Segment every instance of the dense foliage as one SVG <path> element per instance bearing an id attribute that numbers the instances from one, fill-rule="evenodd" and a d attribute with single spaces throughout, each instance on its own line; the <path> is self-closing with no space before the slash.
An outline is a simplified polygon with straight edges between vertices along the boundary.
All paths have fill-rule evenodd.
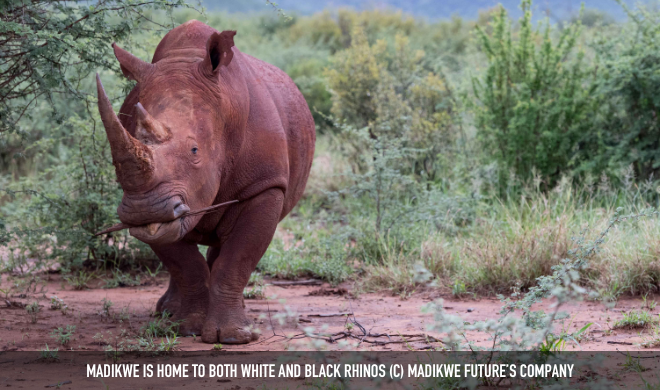
<path id="1" fill-rule="evenodd" d="M 166 25 L 151 20 L 150 14 L 162 11 L 169 15 L 175 8 L 185 6 L 183 1 L 156 0 L 144 2 L 105 0 L 90 4 L 82 2 L 8 0 L 0 2 L 0 167 L 8 184 L 0 189 L 0 199 L 9 200 L 0 219 L 1 227 L 9 217 L 12 228 L 11 232 L 0 232 L 0 242 L 17 249 L 8 253 L 10 262 L 14 265 L 25 263 L 27 256 L 58 261 L 66 269 L 81 267 L 85 261 L 94 267 L 105 266 L 107 262 L 119 266 L 143 256 L 152 257 L 150 249 L 123 233 L 101 238 L 94 238 L 92 233 L 116 220 L 115 209 L 121 197 L 121 190 L 116 182 L 107 143 L 95 109 L 95 98 L 91 91 L 90 74 L 107 70 L 117 73 L 119 68 L 113 57 L 110 44 L 115 41 L 131 46 L 132 35 L 155 28 L 162 33 L 168 30 Z M 116 89 L 126 89 L 128 83 L 114 83 Z"/>
<path id="2" fill-rule="evenodd" d="M 194 18 L 220 29 L 237 29 L 236 47 L 285 70 L 299 87 L 313 112 L 319 134 L 316 158 L 305 197 L 284 222 L 259 266 L 262 273 L 289 278 L 310 274 L 337 284 L 355 276 L 363 290 L 387 288 L 405 297 L 416 289 L 419 269 L 427 269 L 440 285 L 458 295 L 473 291 L 497 292 L 534 286 L 537 277 L 550 273 L 571 248 L 571 237 L 585 227 L 607 223 L 606 214 L 621 206 L 632 210 L 656 205 L 658 157 L 657 89 L 658 14 L 641 8 L 630 12 L 631 19 L 622 23 L 588 8 L 572 19 L 535 24 L 530 0 L 523 0 L 521 18 L 513 21 L 503 7 L 482 11 L 476 20 L 422 21 L 400 13 L 378 10 L 358 12 L 344 9 L 301 16 L 264 5 L 264 14 L 238 16 L 180 8 L 174 11 L 175 2 L 101 2 L 91 8 L 72 2 L 10 2 L 11 7 L 35 7 L 55 16 L 46 36 L 29 25 L 21 27 L 25 47 L 44 84 L 17 83 L 15 90 L 29 91 L 3 103 L 16 132 L 0 134 L 0 211 L 0 238 L 12 267 L 29 259 L 52 260 L 70 270 L 133 266 L 153 255 L 142 245 L 122 232 L 95 238 L 91 233 L 116 221 L 115 208 L 121 196 L 96 110 L 91 72 L 100 70 L 116 110 L 129 85 L 118 71 L 107 44 L 118 39 L 140 57 L 147 60 L 166 29 Z M 602 294 L 641 293 L 659 288 L 660 269 L 654 261 L 655 246 L 641 243 L 658 232 L 656 224 L 639 224 L 604 255 L 595 255 L 589 266 L 582 267 L 582 282 L 596 287 Z M 62 65 L 50 72 L 48 56 L 56 56 Z M 79 19 L 75 33 L 57 33 Z M 1 19 L 6 32 L 13 21 Z"/>
<path id="3" fill-rule="evenodd" d="M 574 163 L 579 150 L 578 141 L 584 139 L 587 143 L 591 135 L 590 118 L 598 102 L 593 95 L 593 86 L 589 79 L 591 69 L 583 62 L 584 51 L 576 51 L 575 45 L 581 29 L 579 22 L 562 30 L 553 42 L 550 25 L 546 25 L 542 35 L 533 29 L 531 20 L 530 1 L 526 0 L 521 3 L 524 15 L 516 32 L 517 39 L 513 40 L 510 22 L 504 9 L 494 18 L 492 35 L 488 35 L 481 29 L 477 29 L 482 48 L 487 58 L 487 66 L 484 77 L 473 78 L 475 101 L 475 124 L 486 153 L 506 170 L 510 170 L 528 180 L 534 166 L 539 175 L 547 180 L 546 186 L 553 186 L 562 174 L 566 174 Z"/>
<path id="4" fill-rule="evenodd" d="M 602 116 L 594 126 L 590 141 L 593 152 L 587 156 L 587 162 L 600 169 L 605 169 L 620 165 L 633 165 L 637 177 L 644 179 L 659 177 L 660 169 L 660 126 L 657 115 L 660 104 L 660 52 L 658 14 L 642 8 L 634 11 L 628 10 L 631 20 L 629 24 L 595 38 L 593 48 L 598 57 L 599 75 L 598 90 L 593 94 L 597 97 L 602 97 Z"/>
<path id="5" fill-rule="evenodd" d="M 23 116 L 30 115 L 30 110 L 38 99 L 50 101 L 69 95 L 82 99 L 84 94 L 79 88 L 80 82 L 91 73 L 103 69 L 118 70 L 116 63 L 110 60 L 110 49 L 109 42 L 126 40 L 146 18 L 143 13 L 153 9 L 164 9 L 171 12 L 173 8 L 184 5 L 184 1 L 154 0 L 144 2 L 104 0 L 91 4 L 80 1 L 45 1 L 3 0 L 0 4 L 0 108 L 0 131 L 14 129 Z"/>

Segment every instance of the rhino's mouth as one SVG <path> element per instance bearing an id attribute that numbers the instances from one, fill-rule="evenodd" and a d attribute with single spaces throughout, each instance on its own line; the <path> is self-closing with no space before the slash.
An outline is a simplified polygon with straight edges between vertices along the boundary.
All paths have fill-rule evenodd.
<path id="1" fill-rule="evenodd" d="M 128 232 L 134 237 L 148 244 L 166 244 L 176 242 L 183 236 L 184 224 L 185 217 L 168 222 L 157 222 L 144 225 L 131 227 Z"/>
<path id="2" fill-rule="evenodd" d="M 232 200 L 193 211 L 187 211 L 182 215 L 171 221 L 167 222 L 157 222 L 136 226 L 123 223 L 116 224 L 93 235 L 97 236 L 126 229 L 128 229 L 131 235 L 148 244 L 165 244 L 177 241 L 187 234 L 190 228 L 194 226 L 204 214 L 216 211 L 230 204 L 239 202 L 239 200 Z"/>

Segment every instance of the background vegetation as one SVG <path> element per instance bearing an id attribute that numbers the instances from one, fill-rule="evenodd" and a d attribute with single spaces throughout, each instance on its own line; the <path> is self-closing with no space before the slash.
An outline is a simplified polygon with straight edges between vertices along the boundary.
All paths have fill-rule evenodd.
<path id="1" fill-rule="evenodd" d="M 518 8 L 484 8 L 476 18 L 430 21 L 391 11 L 338 9 L 300 16 L 285 7 L 285 18 L 263 3 L 266 13 L 240 15 L 198 10 L 165 0 L 151 4 L 100 2 L 105 11 L 73 3 L 4 2 L 1 7 L 21 7 L 54 14 L 54 24 L 40 31 L 35 20 L 0 18 L 0 45 L 10 41 L 42 60 L 26 59 L 42 75 L 35 83 L 45 93 L 4 98 L 3 128 L 0 134 L 0 240 L 4 270 L 14 273 L 35 263 L 58 263 L 74 285 L 83 283 L 87 273 L 113 269 L 113 279 L 130 281 L 122 273 L 154 268 L 152 252 L 122 231 L 95 239 L 91 233 L 115 222 L 121 191 L 115 180 L 110 155 L 95 107 L 92 73 L 99 70 L 117 110 L 130 84 L 122 78 L 108 48 L 113 39 L 147 60 L 166 30 L 195 17 L 218 29 L 237 29 L 236 47 L 285 70 L 304 94 L 316 120 L 319 137 L 313 170 L 304 199 L 281 225 L 275 239 L 259 266 L 260 272 L 280 279 L 312 275 L 336 283 L 352 281 L 357 291 L 387 290 L 404 298 L 426 285 L 419 276 L 428 273 L 438 290 L 456 295 L 497 293 L 529 288 L 568 256 L 575 236 L 590 239 L 608 226 L 611 215 L 620 207 L 631 214 L 657 205 L 660 194 L 660 128 L 656 110 L 660 106 L 659 15 L 653 7 L 629 9 L 620 2 L 613 17 L 592 8 L 562 19 L 533 16 L 531 0 L 523 0 Z M 660 285 L 660 226 L 655 218 L 640 219 L 622 231 L 614 225 L 607 241 L 579 270 L 580 283 L 595 288 L 603 297 L 654 292 Z M 11 75 L 16 59 L 0 57 L 0 77 Z M 79 20 L 94 22 L 75 35 L 66 26 Z M 12 91 L 29 87 L 29 80 L 14 84 Z"/>

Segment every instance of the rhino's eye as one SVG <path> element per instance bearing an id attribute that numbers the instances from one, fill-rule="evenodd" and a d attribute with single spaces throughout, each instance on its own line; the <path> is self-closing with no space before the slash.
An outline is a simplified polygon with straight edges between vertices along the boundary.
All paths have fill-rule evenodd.
<path id="1" fill-rule="evenodd" d="M 192 151 L 193 154 L 197 154 L 198 150 L 198 149 L 197 147 L 193 147 L 191 151 Z"/>

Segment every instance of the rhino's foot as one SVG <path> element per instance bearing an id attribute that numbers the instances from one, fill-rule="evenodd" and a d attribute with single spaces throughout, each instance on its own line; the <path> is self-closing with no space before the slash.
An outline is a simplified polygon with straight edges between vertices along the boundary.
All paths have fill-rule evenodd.
<path id="1" fill-rule="evenodd" d="M 205 318 L 205 313 L 199 312 L 191 313 L 184 316 L 177 316 L 173 317 L 173 321 L 179 322 L 179 326 L 178 333 L 182 336 L 191 336 L 195 335 L 197 336 L 202 335 L 202 331 Z"/>
<path id="2" fill-rule="evenodd" d="M 251 321 L 245 317 L 244 311 L 241 309 L 227 310 L 220 315 L 213 316 L 209 315 L 206 320 L 202 329 L 202 341 L 206 343 L 214 343 L 218 342 L 226 344 L 245 344 L 259 339 L 259 332 Z"/>
<path id="3" fill-rule="evenodd" d="M 201 287 L 196 293 L 188 295 L 182 295 L 179 311 L 172 317 L 172 321 L 179 322 L 179 334 L 185 336 L 202 335 L 202 331 L 206 316 L 208 305 L 208 291 L 205 287 Z"/>
<path id="4" fill-rule="evenodd" d="M 174 281 L 170 280 L 170 285 L 165 293 L 158 301 L 156 307 L 156 312 L 161 313 L 168 312 L 171 316 L 175 316 L 179 313 L 181 305 L 181 297 L 175 284 Z"/>

